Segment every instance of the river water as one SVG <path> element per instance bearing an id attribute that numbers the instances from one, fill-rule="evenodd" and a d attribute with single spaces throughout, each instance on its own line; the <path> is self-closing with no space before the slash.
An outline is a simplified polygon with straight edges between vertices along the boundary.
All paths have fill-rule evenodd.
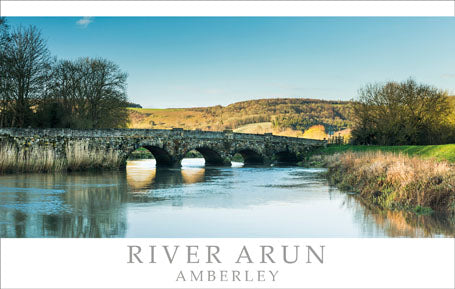
<path id="1" fill-rule="evenodd" d="M 323 169 L 308 169 L 297 167 L 243 167 L 241 163 L 235 163 L 229 168 L 204 167 L 204 159 L 183 159 L 181 169 L 156 169 L 154 160 L 129 161 L 126 171 L 52 174 L 17 174 L 0 176 L 0 237 L 446 237 L 455 235 L 455 219 L 445 215 L 417 216 L 411 213 L 375 211 L 367 208 L 354 195 L 341 192 L 329 185 L 322 175 Z"/>

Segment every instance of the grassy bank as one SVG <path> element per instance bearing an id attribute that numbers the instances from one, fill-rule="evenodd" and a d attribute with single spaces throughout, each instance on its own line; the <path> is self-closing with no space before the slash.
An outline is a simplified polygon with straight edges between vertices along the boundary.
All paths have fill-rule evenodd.
<path id="1" fill-rule="evenodd" d="M 434 159 L 426 159 L 416 156 L 412 156 L 401 153 L 374 151 L 369 150 L 357 152 L 347 151 L 324 156 L 328 172 L 328 179 L 342 190 L 357 192 L 362 199 L 375 206 L 386 209 L 402 209 L 413 210 L 417 213 L 426 213 L 432 210 L 455 213 L 455 165 L 446 161 L 438 161 Z M 418 152 L 425 156 L 422 150 L 414 150 L 418 156 Z M 440 154 L 441 158 L 445 154 Z"/>
<path id="2" fill-rule="evenodd" d="M 337 153 L 350 152 L 374 152 L 378 151 L 382 152 L 399 153 L 404 154 L 410 156 L 416 156 L 424 158 L 433 158 L 439 161 L 447 161 L 455 164 L 455 144 L 449 144 L 445 145 L 407 146 L 362 146 L 352 145 L 330 146 L 321 149 L 315 152 L 314 155 L 329 155 Z"/>

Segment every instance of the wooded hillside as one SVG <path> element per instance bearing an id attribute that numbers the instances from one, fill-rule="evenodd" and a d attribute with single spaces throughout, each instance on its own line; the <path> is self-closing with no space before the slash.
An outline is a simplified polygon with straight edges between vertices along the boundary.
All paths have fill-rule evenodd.
<path id="1" fill-rule="evenodd" d="M 187 108 L 177 109 L 148 109 L 130 108 L 130 128 L 142 128 L 169 129 L 175 127 L 180 127 L 186 129 L 197 129 L 215 131 L 230 129 L 240 132 L 255 133 L 272 132 L 279 135 L 304 136 L 305 132 L 312 133 L 312 138 L 325 138 L 330 131 L 335 132 L 343 131 L 344 134 L 351 124 L 349 115 L 350 111 L 349 102 L 339 101 L 326 101 L 314 99 L 292 98 L 277 98 L 273 99 L 263 99 L 239 102 L 231 104 L 225 107 L 221 106 Z"/>

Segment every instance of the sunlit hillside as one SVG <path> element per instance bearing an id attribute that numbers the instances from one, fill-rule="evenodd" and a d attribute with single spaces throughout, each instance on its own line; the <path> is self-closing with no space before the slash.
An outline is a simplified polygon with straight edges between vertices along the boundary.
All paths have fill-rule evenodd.
<path id="1" fill-rule="evenodd" d="M 153 109 L 129 108 L 129 128 L 168 129 L 176 127 L 187 129 L 196 129 L 212 131 L 221 131 L 227 129 L 242 133 L 254 133 L 258 134 L 269 133 L 279 135 L 320 139 L 326 138 L 329 132 L 336 133 L 342 131 L 344 135 L 351 124 L 349 117 L 350 109 L 349 102 L 335 101 L 327 101 L 312 99 L 288 98 L 286 99 L 264 99 L 240 102 L 229 105 L 225 107 L 221 106 L 174 109 Z"/>

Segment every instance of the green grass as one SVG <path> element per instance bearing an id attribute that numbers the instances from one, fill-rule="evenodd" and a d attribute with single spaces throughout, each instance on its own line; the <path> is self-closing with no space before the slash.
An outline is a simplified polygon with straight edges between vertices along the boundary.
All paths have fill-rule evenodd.
<path id="1" fill-rule="evenodd" d="M 335 145 L 332 146 L 330 145 L 326 148 L 321 149 L 315 152 L 315 154 L 328 155 L 336 153 L 341 153 L 349 151 L 354 152 L 380 151 L 385 152 L 402 153 L 411 156 L 417 156 L 425 158 L 433 158 L 439 161 L 444 160 L 455 163 L 455 144 L 447 144 L 445 145 L 433 145 L 419 146 L 415 145 L 411 146 L 371 146 L 349 145 L 343 145 L 339 146 Z"/>
<path id="2" fill-rule="evenodd" d="M 433 213 L 433 209 L 429 207 L 426 207 L 416 206 L 413 211 L 418 215 L 431 215 Z"/>

